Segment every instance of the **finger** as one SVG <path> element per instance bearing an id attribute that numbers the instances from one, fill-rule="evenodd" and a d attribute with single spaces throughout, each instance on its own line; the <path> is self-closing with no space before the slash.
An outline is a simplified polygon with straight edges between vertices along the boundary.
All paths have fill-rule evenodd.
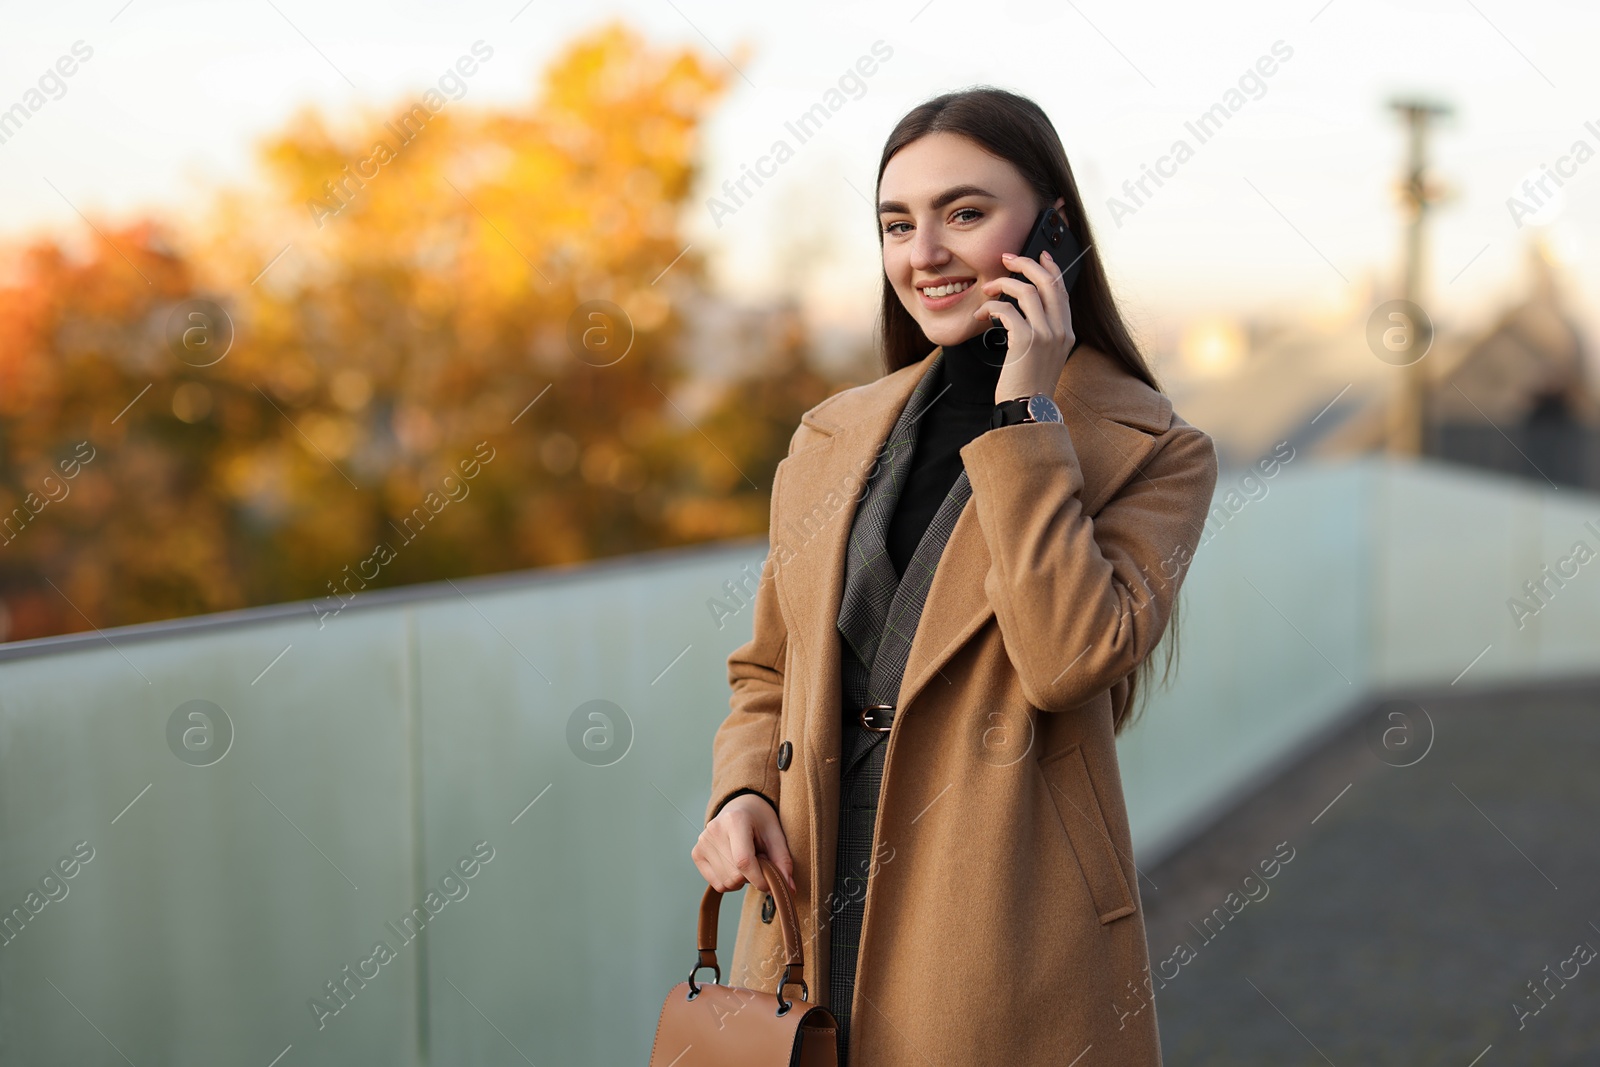
<path id="1" fill-rule="evenodd" d="M 769 835 L 764 835 L 762 844 L 764 852 L 784 876 L 791 890 L 798 891 L 793 876 L 793 858 L 787 847 L 786 838 L 774 817 L 776 832 Z"/>
<path id="2" fill-rule="evenodd" d="M 1047 326 L 1061 321 L 1062 308 L 1065 302 L 1065 289 L 1062 283 L 1061 267 L 1053 262 L 1047 251 L 1040 254 L 1043 262 L 1024 256 L 1015 256 L 1003 262 L 1008 269 L 1024 275 L 1032 284 L 1030 288 L 1042 305 L 1038 322 Z"/>
<path id="3" fill-rule="evenodd" d="M 1006 276 L 989 280 L 982 285 L 981 290 L 986 296 L 997 299 L 1002 292 L 1006 293 L 1021 301 L 1025 295 L 1038 293 L 1035 286 L 1029 281 Z"/>
<path id="4" fill-rule="evenodd" d="M 1014 339 L 1020 332 L 1032 328 L 1017 307 L 1005 301 L 996 298 L 987 300 L 980 304 L 973 314 L 974 319 L 993 317 L 1000 319 Z"/>
<path id="5" fill-rule="evenodd" d="M 1040 259 L 1017 255 L 1002 261 L 1007 270 L 1022 274 L 1041 291 L 1054 290 L 1065 293 L 1064 274 L 1067 265 L 1056 262 L 1048 250 L 1041 252 Z"/>
<path id="6" fill-rule="evenodd" d="M 1055 286 L 1059 294 L 1061 334 L 1069 353 L 1075 342 L 1070 296 L 1065 286 L 1064 273 L 1087 253 L 1087 249 L 1071 262 L 1065 265 L 1057 263 L 1051 258 L 1047 260 L 1048 270 L 1056 276 Z"/>
<path id="7" fill-rule="evenodd" d="M 1072 263 L 1060 263 L 1047 251 L 1042 253 L 1044 269 L 1054 278 L 1051 284 L 1046 290 L 1046 299 L 1058 312 L 1055 320 L 1060 323 L 1060 337 L 1072 338 L 1072 319 L 1070 297 L 1065 284 L 1064 274 L 1071 267 Z M 1086 253 L 1080 253 L 1079 259 Z"/>
<path id="8" fill-rule="evenodd" d="M 1005 292 L 1018 300 L 1022 314 L 1036 332 L 1050 332 L 1052 319 L 1051 314 L 1041 303 L 1039 290 L 1029 282 L 1007 277 L 994 279 L 984 284 L 983 291 L 988 292 L 991 287 L 997 290 L 996 299 L 999 292 Z M 1012 262 L 1023 262 L 1019 259 Z"/>
<path id="9" fill-rule="evenodd" d="M 715 831 L 704 832 L 697 846 L 698 855 L 696 862 L 709 885 L 720 892 L 727 892 L 738 887 L 730 884 L 730 876 L 735 873 L 731 860 L 721 840 L 722 835 Z"/>
<path id="10" fill-rule="evenodd" d="M 708 835 L 709 843 L 714 855 L 714 869 L 719 883 L 718 890 L 725 893 L 738 891 L 748 880 L 738 866 L 736 844 L 739 836 L 730 824 L 724 824 L 719 831 Z"/>
<path id="11" fill-rule="evenodd" d="M 691 859 L 704 880 L 710 885 L 715 886 L 713 878 L 707 858 L 707 854 L 702 842 L 697 841 L 690 851 Z"/>
<path id="12" fill-rule="evenodd" d="M 998 318 L 1007 331 L 1007 353 L 1004 366 L 1009 366 L 1027 357 L 1033 346 L 1035 338 L 1032 327 L 1018 310 L 1007 302 L 996 299 L 983 302 L 975 312 L 975 317 L 990 316 Z"/>
<path id="13" fill-rule="evenodd" d="M 1005 367 L 1020 363 L 1028 357 L 1038 339 L 1051 338 L 1054 333 L 1044 309 L 1038 303 L 1038 290 L 1025 282 L 1019 282 L 1014 278 L 997 278 L 997 282 L 1026 287 L 1027 292 L 1021 299 L 1027 301 L 1021 312 L 1000 299 L 991 302 L 1001 307 L 1006 307 L 1028 327 L 1026 331 L 1019 330 L 1004 315 L 1000 315 L 1000 321 L 1006 325 L 1006 348 Z"/>
<path id="14" fill-rule="evenodd" d="M 1062 294 L 1066 293 L 1064 274 L 1071 264 L 1057 261 L 1047 249 L 1041 253 L 1041 258 L 1039 262 L 1045 273 L 1050 278 L 1050 284 L 1046 287 Z"/>
<path id="15" fill-rule="evenodd" d="M 748 817 L 736 817 L 729 830 L 728 843 L 733 868 L 744 880 L 764 893 L 770 891 L 756 857 L 754 829 Z"/>

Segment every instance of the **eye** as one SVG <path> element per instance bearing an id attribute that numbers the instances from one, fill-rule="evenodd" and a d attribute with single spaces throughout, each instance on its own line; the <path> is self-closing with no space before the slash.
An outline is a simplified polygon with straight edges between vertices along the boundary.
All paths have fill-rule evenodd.
<path id="1" fill-rule="evenodd" d="M 959 209 L 954 213 L 954 217 L 958 217 L 970 213 L 975 216 L 982 218 L 982 212 L 978 209 L 969 207 Z M 976 221 L 974 220 L 965 220 L 968 221 Z"/>
<path id="2" fill-rule="evenodd" d="M 895 226 L 906 225 L 910 224 L 902 221 L 888 224 L 884 227 L 884 233 L 889 234 L 894 234 L 898 235 L 894 228 Z"/>

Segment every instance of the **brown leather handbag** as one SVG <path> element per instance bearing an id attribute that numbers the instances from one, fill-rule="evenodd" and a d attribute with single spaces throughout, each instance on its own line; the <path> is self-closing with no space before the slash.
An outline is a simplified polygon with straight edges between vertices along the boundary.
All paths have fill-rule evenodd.
<path id="1" fill-rule="evenodd" d="M 785 955 L 785 968 L 776 994 L 720 984 L 721 976 L 715 953 L 721 892 L 708 886 L 701 902 L 698 927 L 699 954 L 687 980 L 674 986 L 662 1007 L 649 1067 L 837 1067 L 838 1024 L 828 1008 L 805 1005 L 809 999 L 798 920 L 786 880 L 766 856 L 756 856 L 774 898 Z M 714 969 L 717 984 L 696 984 L 694 975 L 704 966 Z M 794 983 L 801 987 L 801 1002 L 783 999 L 784 988 Z"/>

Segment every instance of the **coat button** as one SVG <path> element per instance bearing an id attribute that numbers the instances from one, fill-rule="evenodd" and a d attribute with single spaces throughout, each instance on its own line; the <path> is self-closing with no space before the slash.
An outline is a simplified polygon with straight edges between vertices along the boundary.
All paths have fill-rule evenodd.
<path id="1" fill-rule="evenodd" d="M 790 764 L 792 757 L 792 744 L 786 740 L 780 744 L 777 757 L 777 765 L 780 771 L 787 769 Z"/>
<path id="2" fill-rule="evenodd" d="M 775 904 L 774 899 L 769 893 L 765 898 L 761 913 L 761 918 L 763 923 L 767 924 L 771 923 L 775 913 Z"/>

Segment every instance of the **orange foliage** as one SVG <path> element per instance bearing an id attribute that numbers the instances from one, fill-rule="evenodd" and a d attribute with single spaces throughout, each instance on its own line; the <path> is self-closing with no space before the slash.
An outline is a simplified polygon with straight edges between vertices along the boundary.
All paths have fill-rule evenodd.
<path id="1" fill-rule="evenodd" d="M 684 51 L 658 50 L 617 24 L 575 42 L 553 63 L 527 107 L 496 111 L 451 101 L 405 142 L 384 125 L 411 103 L 336 128 L 331 118 L 305 110 L 261 146 L 262 188 L 219 191 L 205 224 L 189 236 L 155 221 L 73 235 L 91 242 L 77 255 L 62 241 L 40 241 L 7 257 L 0 308 L 0 640 L 293 599 L 327 597 L 382 543 L 393 555 L 361 588 L 521 568 L 764 531 L 770 475 L 801 412 L 829 390 L 792 352 L 782 363 L 789 387 L 744 386 L 695 429 L 666 400 L 686 374 L 676 353 L 682 298 L 704 287 L 703 263 L 678 232 L 695 174 L 701 122 L 726 87 L 726 67 Z M 465 493 L 411 540 L 395 524 L 453 484 Z M 590 300 L 623 308 L 622 322 L 575 314 Z M 459 472 L 482 442 L 496 455 L 468 480 Z M 83 441 L 95 455 L 68 479 L 63 468 Z M 194 319 L 196 299 L 215 302 L 226 317 Z M 602 348 L 573 348 L 586 331 Z"/>

